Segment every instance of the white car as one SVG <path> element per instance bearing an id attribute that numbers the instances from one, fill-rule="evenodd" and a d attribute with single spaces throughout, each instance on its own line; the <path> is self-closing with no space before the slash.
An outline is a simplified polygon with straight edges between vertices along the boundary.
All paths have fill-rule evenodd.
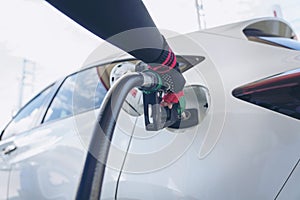
<path id="1" fill-rule="evenodd" d="M 117 118 L 115 129 L 111 130 L 113 135 L 107 159 L 104 159 L 105 173 L 101 175 L 104 183 L 91 190 L 101 190 L 101 199 L 226 199 L 263 199 L 300 199 L 300 193 L 300 133 L 300 43 L 296 41 L 294 32 L 286 22 L 277 18 L 256 19 L 174 37 L 167 39 L 178 56 L 180 67 L 187 82 L 184 90 L 187 108 L 197 109 L 198 117 L 196 125 L 177 129 L 167 128 L 157 131 L 146 131 L 144 120 L 142 95 L 137 88 L 133 88 L 124 102 L 121 110 L 114 113 L 114 107 L 110 107 Z M 1 133 L 0 150 L 0 199 L 78 199 L 79 186 L 85 178 L 88 150 L 93 133 L 97 126 L 99 112 L 104 109 L 104 104 L 111 89 L 113 68 L 123 63 L 135 65 L 138 61 L 132 58 L 122 59 L 111 56 L 111 60 L 98 61 L 93 64 L 54 83 L 40 93 L 20 110 Z M 102 140 L 96 141 L 101 148 L 106 143 Z M 123 87 L 118 80 L 113 88 Z M 106 118 L 106 112 L 100 116 Z M 110 98 L 120 98 L 115 95 Z M 101 60 L 105 58 L 96 57 Z"/>

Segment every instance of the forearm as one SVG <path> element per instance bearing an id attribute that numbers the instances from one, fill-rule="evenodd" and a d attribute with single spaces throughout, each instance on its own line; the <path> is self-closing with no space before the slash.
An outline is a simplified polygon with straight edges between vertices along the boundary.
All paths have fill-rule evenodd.
<path id="1" fill-rule="evenodd" d="M 59 10 L 78 23 L 99 37 L 107 41 L 146 63 L 151 63 L 157 61 L 157 60 L 161 54 L 164 47 L 164 40 L 151 17 L 142 1 L 140 0 L 89 0 L 85 1 L 81 0 L 45 0 L 47 1 Z"/>

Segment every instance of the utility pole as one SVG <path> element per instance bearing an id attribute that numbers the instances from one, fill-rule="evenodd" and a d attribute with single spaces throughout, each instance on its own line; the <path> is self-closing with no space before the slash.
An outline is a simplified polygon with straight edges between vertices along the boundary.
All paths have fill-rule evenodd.
<path id="1" fill-rule="evenodd" d="M 276 17 L 283 18 L 282 10 L 280 5 L 279 4 L 275 4 L 272 6 L 273 16 Z"/>
<path id="2" fill-rule="evenodd" d="M 31 61 L 27 59 L 23 59 L 22 74 L 21 73 L 19 92 L 18 109 L 20 109 L 21 108 L 23 104 L 24 96 L 28 96 L 32 94 L 34 92 L 34 88 L 35 74 L 36 66 L 35 62 Z"/>
<path id="3" fill-rule="evenodd" d="M 201 0 L 195 0 L 195 4 L 197 13 L 197 18 L 198 22 L 199 30 L 205 29 L 206 27 L 205 15 L 204 10 L 203 1 Z"/>

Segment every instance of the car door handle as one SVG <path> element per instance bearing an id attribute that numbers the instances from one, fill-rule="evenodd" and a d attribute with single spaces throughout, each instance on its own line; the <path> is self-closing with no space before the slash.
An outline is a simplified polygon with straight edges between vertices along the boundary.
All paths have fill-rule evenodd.
<path id="1" fill-rule="evenodd" d="M 3 154 L 6 155 L 7 155 L 16 150 L 17 148 L 15 144 L 11 144 L 2 149 Z"/>

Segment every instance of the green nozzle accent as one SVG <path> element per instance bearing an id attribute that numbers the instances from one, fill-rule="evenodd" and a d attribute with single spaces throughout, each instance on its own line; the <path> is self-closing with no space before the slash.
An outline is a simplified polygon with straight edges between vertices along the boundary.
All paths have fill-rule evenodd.
<path id="1" fill-rule="evenodd" d="M 162 80 L 159 74 L 151 70 L 147 70 L 146 72 L 154 74 L 158 81 L 158 82 L 155 86 L 155 87 L 148 90 L 144 90 L 142 91 L 146 94 L 150 94 L 157 91 L 162 88 Z"/>
<path id="2" fill-rule="evenodd" d="M 177 111 L 180 116 L 185 109 L 186 107 L 186 100 L 184 96 L 180 98 L 179 101 L 179 106 Z"/>

